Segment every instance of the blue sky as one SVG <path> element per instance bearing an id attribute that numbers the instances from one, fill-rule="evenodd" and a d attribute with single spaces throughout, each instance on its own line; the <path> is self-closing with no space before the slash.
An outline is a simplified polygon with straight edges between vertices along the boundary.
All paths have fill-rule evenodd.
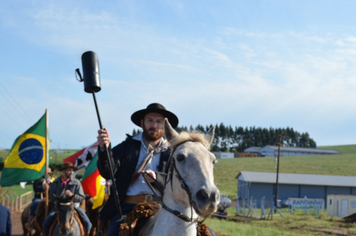
<path id="1" fill-rule="evenodd" d="M 93 51 L 98 55 L 100 68 L 101 90 L 96 96 L 103 125 L 109 130 L 114 144 L 121 142 L 136 127 L 130 120 L 131 114 L 153 102 L 159 102 L 179 117 L 180 126 L 220 124 L 242 127 L 282 128 L 291 127 L 301 133 L 308 132 L 319 146 L 332 145 L 355 144 L 356 116 L 356 17 L 354 13 L 356 2 L 352 1 L 134 1 L 36 1 L 14 0 L 0 3 L 0 148 L 10 148 L 14 140 L 42 116 L 48 109 L 51 148 L 69 148 L 78 149 L 95 142 L 99 127 L 92 95 L 84 92 L 84 84 L 76 81 L 74 70 L 81 67 L 81 55 L 87 51 Z"/>

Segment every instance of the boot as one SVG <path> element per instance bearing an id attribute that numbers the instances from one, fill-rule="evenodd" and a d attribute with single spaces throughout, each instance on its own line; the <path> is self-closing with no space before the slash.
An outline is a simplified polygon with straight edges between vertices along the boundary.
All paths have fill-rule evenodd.
<path id="1" fill-rule="evenodd" d="M 32 231 L 33 227 L 33 222 L 35 218 L 35 216 L 29 215 L 28 220 L 29 221 L 25 224 L 25 228 L 30 232 Z"/>
<path id="2" fill-rule="evenodd" d="M 102 236 L 103 234 L 103 230 L 107 222 L 108 221 L 98 220 L 98 226 L 96 232 L 96 234 L 94 235 L 98 236 Z"/>

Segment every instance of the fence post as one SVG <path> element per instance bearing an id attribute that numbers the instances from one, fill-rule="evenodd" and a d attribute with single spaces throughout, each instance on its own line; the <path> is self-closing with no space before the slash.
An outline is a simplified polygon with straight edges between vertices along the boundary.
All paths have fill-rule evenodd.
<path id="1" fill-rule="evenodd" d="M 16 195 L 15 206 L 15 210 L 18 211 L 19 210 L 18 199 L 19 201 L 19 196 L 14 192 L 15 197 Z"/>
<path id="2" fill-rule="evenodd" d="M 263 196 L 261 200 L 261 218 L 265 218 L 265 214 L 264 203 L 265 196 Z"/>
<path id="3" fill-rule="evenodd" d="M 243 199 L 243 217 L 245 217 L 245 199 Z"/>
<path id="4" fill-rule="evenodd" d="M 33 192 L 31 191 L 28 192 L 23 194 L 21 194 L 19 198 L 20 198 L 20 202 L 19 206 L 20 205 L 19 207 L 21 211 L 23 209 L 23 205 L 26 205 L 32 201 L 33 197 Z"/>
<path id="5" fill-rule="evenodd" d="M 236 206 L 235 211 L 236 209 L 236 214 L 239 214 L 241 211 L 239 203 L 239 197 L 238 196 L 234 199 L 236 199 Z"/>
<path id="6" fill-rule="evenodd" d="M 7 207 L 10 208 L 10 199 L 9 195 L 5 193 L 6 194 L 4 194 L 7 199 Z M 6 205 L 6 202 L 5 203 Z"/>
<path id="7" fill-rule="evenodd" d="M 305 211 L 305 215 L 307 215 L 307 206 L 308 206 L 307 202 L 307 198 L 305 195 L 304 199 L 305 199 L 304 203 L 305 205 L 304 209 Z"/>
<path id="8" fill-rule="evenodd" d="M 14 211 L 14 205 L 15 205 L 14 201 L 14 197 L 12 193 L 9 193 L 9 194 L 11 197 L 11 211 Z"/>
<path id="9" fill-rule="evenodd" d="M 21 210 L 22 202 L 22 195 L 20 195 L 19 200 L 19 207 Z"/>

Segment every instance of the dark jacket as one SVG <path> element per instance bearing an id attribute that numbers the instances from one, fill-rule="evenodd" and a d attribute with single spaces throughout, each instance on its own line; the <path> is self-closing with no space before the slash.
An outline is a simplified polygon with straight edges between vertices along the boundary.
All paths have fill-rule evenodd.
<path id="1" fill-rule="evenodd" d="M 113 169 L 116 186 L 120 203 L 123 203 L 127 191 L 130 185 L 132 176 L 135 171 L 139 157 L 140 152 L 141 142 L 133 139 L 130 135 L 127 139 L 118 145 L 111 149 L 111 145 L 108 149 L 109 153 L 112 156 L 111 161 Z M 164 185 L 166 176 L 168 172 L 170 152 L 169 149 L 161 153 L 157 174 L 156 181 Z M 105 151 L 99 151 L 99 158 L 97 164 L 98 169 L 103 178 L 110 179 L 109 167 L 107 155 Z M 101 212 L 101 215 L 105 215 L 109 219 L 117 212 L 116 207 L 114 200 L 113 192 L 109 198 L 107 202 Z M 155 183 L 152 184 L 154 187 Z"/>
<path id="2" fill-rule="evenodd" d="M 39 179 L 34 181 L 33 184 L 33 189 L 35 193 L 34 196 L 34 198 L 36 198 L 40 199 L 45 197 L 45 189 L 43 187 L 44 176 Z M 54 177 L 50 177 L 50 178 L 52 181 L 52 183 L 55 179 Z"/>
<path id="3" fill-rule="evenodd" d="M 80 203 L 84 198 L 84 192 L 80 181 L 74 177 L 71 178 L 67 184 L 65 188 L 62 187 L 61 176 L 60 176 L 55 179 L 55 181 L 50 185 L 49 192 L 49 199 L 54 202 L 56 199 L 54 195 L 60 196 L 65 193 L 66 190 L 69 190 L 75 195 L 74 200 L 75 203 Z"/>
<path id="4" fill-rule="evenodd" d="M 11 214 L 9 210 L 9 209 L 4 206 L 0 204 L 0 236 L 11 236 L 12 229 Z"/>

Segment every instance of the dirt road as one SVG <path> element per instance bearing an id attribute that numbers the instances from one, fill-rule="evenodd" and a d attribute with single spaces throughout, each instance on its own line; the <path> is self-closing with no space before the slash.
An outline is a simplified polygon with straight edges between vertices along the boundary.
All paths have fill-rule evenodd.
<path id="1" fill-rule="evenodd" d="M 11 212 L 12 228 L 12 235 L 15 236 L 22 236 L 23 234 L 23 232 L 21 220 L 21 213 L 23 213 L 19 211 L 17 212 Z"/>

